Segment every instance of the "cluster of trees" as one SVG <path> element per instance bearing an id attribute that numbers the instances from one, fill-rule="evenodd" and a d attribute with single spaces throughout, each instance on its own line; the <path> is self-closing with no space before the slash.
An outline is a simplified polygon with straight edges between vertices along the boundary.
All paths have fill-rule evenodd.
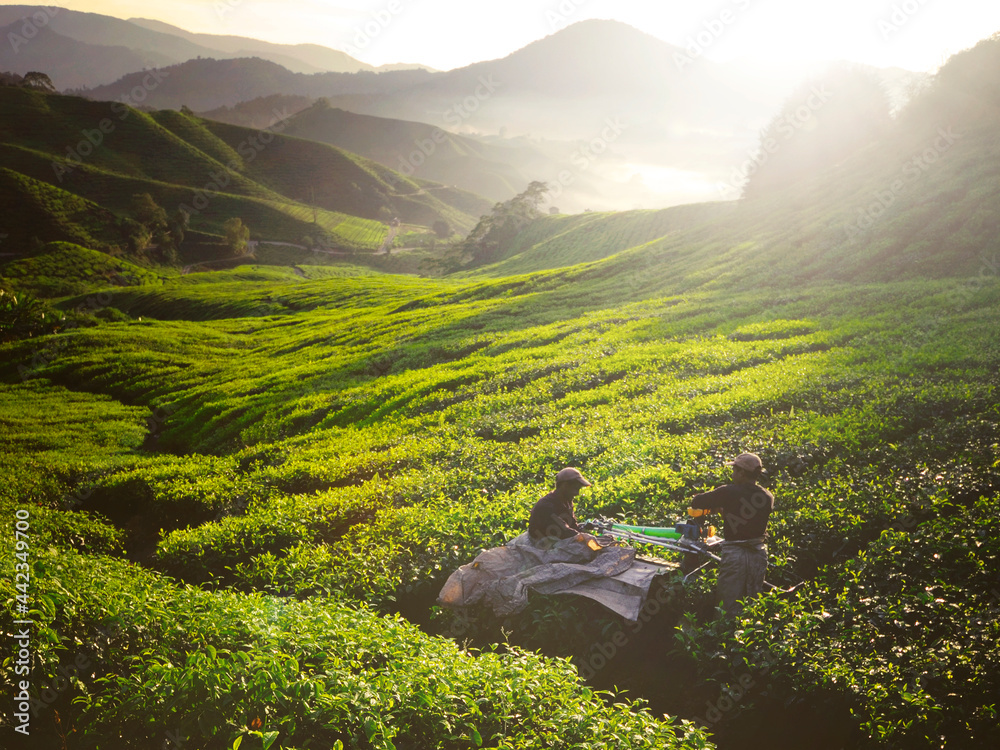
<path id="1" fill-rule="evenodd" d="M 132 195 L 130 217 L 123 220 L 124 229 L 128 238 L 130 252 L 135 255 L 148 255 L 151 249 L 155 251 L 158 260 L 172 265 L 179 262 L 179 250 L 189 226 L 189 216 L 184 210 L 179 208 L 171 214 L 159 205 L 148 192 Z M 224 242 L 231 257 L 240 257 L 246 254 L 249 246 L 250 231 L 240 218 L 232 217 L 223 223 Z"/>
<path id="2" fill-rule="evenodd" d="M 437 237 L 440 239 L 446 239 L 452 235 L 452 229 L 448 222 L 442 219 L 438 219 L 433 222 L 432 229 Z"/>
<path id="3" fill-rule="evenodd" d="M 550 188 L 544 181 L 532 181 L 523 192 L 506 201 L 495 204 L 490 214 L 484 215 L 465 239 L 454 246 L 453 250 L 438 261 L 439 270 L 446 273 L 466 267 L 480 266 L 500 260 L 506 249 L 514 239 L 528 224 L 542 216 L 540 206 Z M 438 236 L 444 238 L 449 227 L 443 222 L 436 222 L 433 228 Z"/>
<path id="4" fill-rule="evenodd" d="M 149 193 L 141 193 L 132 195 L 130 210 L 131 217 L 124 220 L 130 251 L 137 255 L 145 254 L 151 245 L 155 245 L 160 259 L 164 262 L 174 264 L 179 260 L 178 251 L 189 224 L 189 215 L 179 208 L 170 216 L 162 207 L 158 205 Z"/>
<path id="5" fill-rule="evenodd" d="M 742 196 L 751 198 L 823 172 L 868 144 L 884 136 L 892 123 L 890 100 L 876 72 L 860 67 L 845 64 L 831 68 L 823 77 L 805 82 L 788 99 L 779 113 L 762 132 L 757 154 L 741 168 L 740 178 L 745 179 Z"/>
<path id="6" fill-rule="evenodd" d="M 34 89 L 50 93 L 58 93 L 56 88 L 47 74 L 35 71 L 29 71 L 24 76 L 11 72 L 0 72 L 0 86 L 10 86 Z"/>
<path id="7" fill-rule="evenodd" d="M 240 218 L 233 217 L 227 220 L 223 225 L 226 244 L 233 257 L 240 257 L 246 254 L 249 242 L 249 229 Z"/>

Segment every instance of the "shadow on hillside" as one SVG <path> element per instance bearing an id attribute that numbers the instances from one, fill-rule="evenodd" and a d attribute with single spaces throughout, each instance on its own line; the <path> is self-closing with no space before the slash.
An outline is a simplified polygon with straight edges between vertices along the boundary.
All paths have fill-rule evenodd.
<path id="1" fill-rule="evenodd" d="M 763 676 L 750 675 L 742 687 L 729 686 L 739 692 L 726 694 L 717 681 L 705 678 L 704 671 L 676 639 L 677 628 L 685 613 L 691 613 L 702 623 L 718 615 L 711 596 L 688 592 L 677 582 L 664 577 L 656 579 L 638 622 L 631 623 L 583 597 L 529 595 L 529 607 L 518 615 L 500 619 L 487 612 L 442 612 L 434 605 L 444 578 L 418 590 L 398 594 L 394 611 L 430 634 L 449 637 L 473 649 L 507 651 L 510 646 L 540 652 L 549 657 L 570 657 L 583 681 L 596 690 L 613 691 L 606 697 L 611 703 L 623 699 L 644 701 L 652 713 L 687 719 L 708 727 L 719 750 L 802 750 L 836 750 L 849 747 L 856 728 L 848 707 L 839 696 L 809 695 L 809 703 L 784 700 L 768 694 Z"/>

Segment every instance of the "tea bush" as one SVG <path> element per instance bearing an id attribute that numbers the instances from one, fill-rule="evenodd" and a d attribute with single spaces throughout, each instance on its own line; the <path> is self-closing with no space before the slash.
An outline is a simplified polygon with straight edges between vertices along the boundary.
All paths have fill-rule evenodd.
<path id="1" fill-rule="evenodd" d="M 1000 690 L 1000 650 L 998 646 L 1000 601 L 995 574 L 1000 553 L 994 504 L 984 500 L 967 509 L 947 505 L 932 519 L 904 531 L 885 528 L 873 543 L 838 569 L 831 569 L 790 600 L 767 596 L 750 603 L 735 622 L 705 626 L 689 623 L 683 633 L 703 675 L 721 671 L 720 683 L 736 684 L 741 673 L 766 674 L 766 684 L 759 685 L 758 697 L 770 691 L 772 701 L 808 701 L 811 694 L 846 705 L 858 721 L 851 744 L 855 747 L 913 748 L 953 742 L 961 746 L 989 746 L 999 740 L 995 698 Z"/>
<path id="2" fill-rule="evenodd" d="M 281 747 L 337 746 L 350 747 L 548 747 L 709 748 L 705 734 L 689 723 L 657 720 L 639 704 L 605 703 L 603 696 L 581 685 L 572 666 L 519 651 L 468 653 L 448 640 L 427 636 L 406 622 L 320 598 L 302 603 L 257 595 L 211 593 L 179 586 L 117 560 L 51 551 L 35 562 L 37 608 L 31 613 L 39 627 L 38 678 L 54 685 L 61 665 L 78 664 L 71 683 L 35 716 L 32 732 L 53 737 L 62 731 L 79 747 L 145 747 L 168 736 L 209 748 L 227 748 L 258 731 L 278 740 Z M 5 599 L 13 596 L 12 576 L 5 576 L 2 585 Z M 11 662 L 4 662 L 5 679 L 10 677 Z"/>
<path id="3" fill-rule="evenodd" d="M 663 622 L 643 634 L 669 668 L 610 666 L 592 682 L 631 689 L 652 700 L 656 712 L 696 719 L 728 743 L 754 715 L 764 737 L 777 704 L 788 699 L 806 715 L 823 715 L 856 742 L 908 742 L 916 736 L 990 737 L 984 705 L 910 684 L 906 698 L 895 688 L 923 672 L 931 676 L 932 642 L 910 630 L 904 610 L 951 612 L 967 593 L 973 608 L 987 603 L 957 575 L 937 583 L 930 569 L 911 566 L 883 545 L 893 532 L 909 539 L 996 494 L 1000 440 L 994 298 L 986 286 L 954 308 L 949 293 L 959 282 L 922 282 L 866 288 L 814 287 L 783 298 L 761 291 L 671 294 L 639 284 L 623 291 L 592 269 L 572 269 L 504 280 L 431 282 L 362 276 L 296 281 L 283 269 L 242 269 L 147 289 L 117 290 L 112 298 L 131 315 L 164 316 L 69 331 L 41 342 L 54 348 L 31 372 L 46 379 L 0 389 L 11 426 L 13 494 L 57 508 L 71 488 L 80 487 L 77 510 L 100 514 L 90 526 L 77 519 L 51 532 L 53 547 L 127 554 L 176 579 L 204 587 L 193 607 L 200 611 L 269 594 L 268 607 L 364 608 L 373 622 L 402 611 L 429 630 L 485 644 L 502 640 L 574 659 L 579 666 L 622 622 L 567 600 L 533 598 L 529 609 L 511 620 L 458 623 L 429 609 L 449 572 L 523 531 L 529 510 L 563 466 L 578 465 L 595 485 L 577 499 L 578 518 L 602 515 L 660 525 L 681 519 L 692 495 L 728 480 L 724 461 L 747 449 L 763 456 L 777 503 L 772 525 L 770 580 L 784 584 L 811 579 L 791 598 L 767 597 L 749 606 L 740 626 L 752 650 L 712 623 L 714 572 L 709 569 L 675 603 L 696 613 L 677 644 Z M 135 658 L 88 681 L 87 734 L 99 738 L 119 722 L 137 737 L 149 737 L 142 712 L 217 727 L 220 746 L 254 730 L 296 737 L 312 716 L 341 717 L 330 682 L 290 670 L 291 646 L 250 648 L 246 642 L 273 643 L 256 631 L 238 648 L 213 640 L 214 657 L 197 643 L 157 646 L 160 631 L 179 635 L 193 628 L 172 597 L 155 615 L 161 626 L 137 625 L 126 645 L 106 644 Z M 879 606 L 904 625 L 883 634 L 880 647 L 902 649 L 881 667 L 859 637 L 864 599 L 847 577 L 852 565 L 880 551 L 889 572 L 914 585 L 879 592 Z M 457 745 L 475 738 L 443 707 L 439 735 L 383 697 L 388 677 L 373 678 L 371 702 L 413 736 Z M 766 685 L 717 722 L 705 718 L 705 701 L 758 655 L 767 664 Z M 386 724 L 370 724 L 370 737 L 353 713 L 349 722 L 316 737 L 329 744 L 403 740 Z M 169 700 L 168 690 L 191 701 L 201 687 L 249 695 L 241 715 Z M 953 674 L 968 677 L 970 697 L 994 688 L 989 677 L 954 662 Z M 273 689 L 240 676 L 244 658 L 248 667 L 281 675 Z M 19 341 L 3 348 L 15 363 L 33 358 L 31 345 Z M 280 705 L 266 716 L 249 715 L 251 699 Z M 294 628 L 279 617 L 272 635 L 293 639 Z M 967 729 L 940 718 L 960 706 Z M 460 664 L 443 645 L 441 674 Z M 88 624 L 80 643 L 108 640 Z M 8 383 L 20 375 L 9 359 L 0 368 Z M 589 297 L 567 292 L 569 283 L 588 284 Z M 937 586 L 945 593 L 926 603 L 919 592 Z M 28 398 L 30 420 L 15 415 L 21 398 Z M 867 690 L 878 696 L 869 710 L 859 696 Z M 51 630 L 60 639 L 70 631 L 60 621 Z M 622 659 L 639 660 L 639 640 Z M 104 622 L 96 603 L 87 622 Z M 955 617 L 974 622 L 963 604 Z M 322 696 L 323 713 L 306 694 Z"/>

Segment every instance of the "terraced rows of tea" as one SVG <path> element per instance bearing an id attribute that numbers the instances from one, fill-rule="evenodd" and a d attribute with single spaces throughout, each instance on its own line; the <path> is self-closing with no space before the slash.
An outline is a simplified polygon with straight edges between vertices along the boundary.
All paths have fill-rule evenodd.
<path id="1" fill-rule="evenodd" d="M 33 536 L 32 616 L 39 624 L 36 676 L 51 675 L 83 653 L 90 667 L 39 711 L 37 730 L 80 737 L 81 747 L 157 742 L 172 731 L 218 748 L 276 732 L 283 747 L 464 747 L 707 746 L 706 727 L 722 744 L 790 701 L 802 721 L 822 715 L 841 740 L 903 747 L 932 734 L 976 740 L 996 733 L 989 696 L 997 690 L 995 492 L 1000 434 L 997 400 L 997 286 L 951 280 L 846 287 L 820 285 L 785 297 L 769 291 L 648 295 L 647 286 L 619 285 L 616 305 L 593 304 L 601 280 L 569 284 L 563 270 L 499 281 L 431 281 L 372 275 L 308 281 L 275 271 L 240 269 L 106 292 L 101 301 L 126 318 L 5 345 L 0 414 L 7 446 L 4 507 L 31 507 Z M 691 495 L 725 480 L 724 459 L 741 450 L 758 451 L 771 471 L 775 506 L 770 580 L 807 582 L 792 595 L 760 597 L 733 628 L 714 619 L 711 570 L 684 591 L 673 590 L 667 612 L 643 632 L 575 599 L 534 597 L 529 611 L 505 622 L 459 619 L 432 606 L 450 571 L 523 530 L 528 511 L 562 465 L 580 466 L 595 485 L 580 498 L 577 512 L 661 524 L 681 517 Z M 620 630 L 634 643 L 606 665 L 594 671 L 594 654 Z M 748 673 L 757 687 L 717 718 L 718 707 Z M 628 686 L 630 705 L 593 691 Z M 14 600 L 13 575 L 6 575 L 5 597 Z"/>
<path id="2" fill-rule="evenodd" d="M 108 105 L 12 89 L 0 184 L 5 258 L 0 266 L 0 513 L 5 529 L 0 574 L 4 639 L 19 648 L 0 659 L 2 683 L 30 691 L 31 741 L 45 748 L 400 748 L 992 748 L 1000 745 L 1000 513 L 1000 367 L 998 246 L 1000 38 L 953 57 L 908 107 L 846 152 L 829 149 L 822 122 L 770 163 L 745 200 L 615 214 L 545 215 L 512 199 L 475 224 L 488 202 L 458 190 L 395 179 L 390 170 L 329 147 L 281 135 L 259 159 L 247 160 L 189 229 L 205 242 L 237 215 L 270 245 L 202 273 L 120 247 L 124 207 L 146 190 L 154 208 L 188 198 L 251 132 L 176 113 L 132 113 L 107 148 L 59 187 L 49 184 L 52 155 Z M 564 466 L 579 466 L 593 485 L 578 497 L 577 515 L 665 526 L 681 519 L 693 495 L 728 480 L 724 461 L 745 450 L 762 456 L 776 503 L 770 526 L 768 580 L 777 587 L 720 618 L 712 566 L 686 583 L 661 578 L 637 622 L 626 622 L 585 598 L 531 595 L 527 609 L 509 618 L 441 610 L 435 598 L 452 570 L 524 531 L 530 509 Z M 396 215 L 420 252 L 370 254 Z M 16 718 L 3 710 L 0 737 L 12 745 Z M 442 240 L 439 221 L 458 234 L 478 226 L 465 241 Z"/>

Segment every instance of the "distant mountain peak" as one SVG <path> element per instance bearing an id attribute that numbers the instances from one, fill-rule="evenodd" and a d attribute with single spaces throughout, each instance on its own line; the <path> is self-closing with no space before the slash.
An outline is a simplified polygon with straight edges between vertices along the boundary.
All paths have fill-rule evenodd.
<path id="1" fill-rule="evenodd" d="M 712 64 L 701 66 L 695 72 L 680 69 L 673 58 L 678 48 L 622 21 L 606 19 L 584 19 L 533 42 L 501 59 L 473 64 L 462 70 L 478 73 L 487 70 L 495 72 L 498 80 L 505 81 L 509 88 L 514 86 L 546 96 L 592 96 L 618 98 L 634 98 L 644 91 L 655 90 L 659 86 L 673 87 L 680 77 L 697 86 L 704 72 L 714 68 Z"/>
<path id="2" fill-rule="evenodd" d="M 539 44 L 553 45 L 554 44 L 578 46 L 598 43 L 610 51 L 626 48 L 630 45 L 637 45 L 672 51 L 678 48 L 630 24 L 615 19 L 586 19 L 571 24 L 528 45 L 528 47 Z"/>

